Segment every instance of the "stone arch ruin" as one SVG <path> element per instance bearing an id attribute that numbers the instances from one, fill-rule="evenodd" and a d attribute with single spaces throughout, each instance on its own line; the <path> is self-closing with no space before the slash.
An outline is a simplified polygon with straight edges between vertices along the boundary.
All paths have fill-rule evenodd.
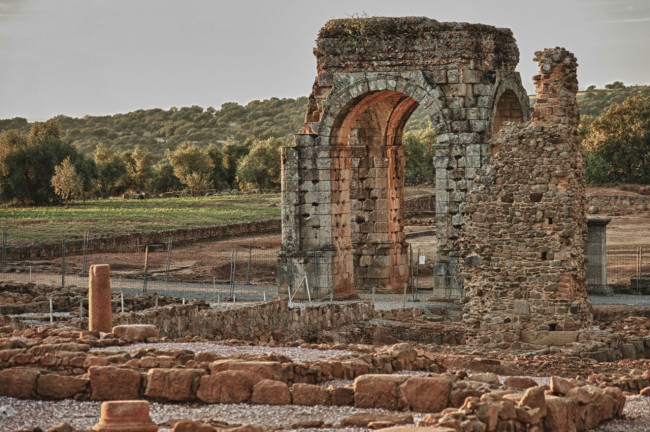
<path id="1" fill-rule="evenodd" d="M 405 124 L 417 106 L 425 111 L 438 135 L 436 149 L 436 233 L 438 246 L 435 280 L 436 287 L 457 288 L 461 285 L 458 272 L 459 256 L 458 238 L 464 221 L 462 212 L 466 194 L 472 187 L 479 169 L 489 163 L 493 149 L 488 142 L 506 121 L 524 122 L 530 119 L 528 98 L 515 68 L 519 60 L 518 48 L 510 30 L 479 24 L 443 23 L 427 18 L 410 17 L 406 18 L 354 18 L 329 21 L 320 31 L 315 50 L 318 75 L 313 87 L 302 133 L 295 136 L 295 147 L 284 148 L 282 155 L 282 247 L 279 259 L 279 282 L 281 290 L 298 286 L 306 274 L 312 288 L 339 298 L 353 298 L 356 291 L 402 292 L 408 277 L 407 247 L 403 230 L 404 214 L 404 159 L 401 141 Z"/>

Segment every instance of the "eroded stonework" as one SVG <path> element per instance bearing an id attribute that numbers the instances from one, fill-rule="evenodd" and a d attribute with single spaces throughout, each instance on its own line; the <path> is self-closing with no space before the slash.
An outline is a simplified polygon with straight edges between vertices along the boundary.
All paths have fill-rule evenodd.
<path id="1" fill-rule="evenodd" d="M 585 215 L 586 193 L 583 156 L 577 132 L 579 119 L 576 100 L 577 82 L 575 57 L 561 47 L 535 53 L 540 66 L 540 75 L 534 77 L 538 98 L 532 115 L 533 121 L 520 125 L 508 123 L 490 143 L 495 152 L 490 165 L 481 171 L 473 189 L 468 193 L 464 210 L 465 225 L 459 241 L 462 256 L 461 267 L 466 292 L 463 319 L 469 330 L 468 341 L 482 344 L 493 343 L 505 347 L 524 342 L 554 337 L 553 332 L 572 331 L 591 326 L 592 319 L 586 289 L 584 252 L 587 228 Z"/>
<path id="2" fill-rule="evenodd" d="M 402 292 L 408 277 L 407 247 L 403 230 L 404 214 L 404 163 L 402 136 L 406 122 L 418 106 L 426 111 L 438 135 L 436 149 L 436 212 L 438 249 L 435 284 L 439 288 L 461 288 L 457 270 L 459 251 L 457 242 L 463 222 L 461 207 L 479 169 L 487 164 L 493 152 L 488 141 L 505 121 L 526 121 L 529 116 L 528 99 L 515 68 L 519 60 L 518 48 L 510 30 L 480 24 L 442 23 L 426 18 L 361 18 L 332 20 L 321 29 L 315 50 L 318 74 L 310 98 L 303 133 L 296 136 L 296 146 L 282 149 L 282 248 L 279 260 L 279 282 L 281 290 L 299 287 L 306 274 L 311 287 L 336 298 L 352 298 L 357 290 Z"/>

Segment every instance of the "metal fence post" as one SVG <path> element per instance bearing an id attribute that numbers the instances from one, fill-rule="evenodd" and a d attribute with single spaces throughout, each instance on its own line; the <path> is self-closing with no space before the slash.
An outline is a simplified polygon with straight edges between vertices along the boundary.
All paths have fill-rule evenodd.
<path id="1" fill-rule="evenodd" d="M 233 300 L 234 302 L 235 294 L 235 284 L 236 274 L 237 254 L 237 249 L 234 249 L 233 267 L 232 278 L 232 294 Z"/>
<path id="2" fill-rule="evenodd" d="M 6 268 L 7 248 L 7 229 L 5 226 L 2 231 L 2 271 L 4 272 Z"/>
<path id="3" fill-rule="evenodd" d="M 63 239 L 62 244 L 62 272 L 61 287 L 65 287 L 65 273 L 66 273 L 65 269 L 66 265 L 65 261 L 66 247 L 66 241 L 67 240 Z"/>
<path id="4" fill-rule="evenodd" d="M 315 294 L 317 299 L 320 299 L 320 294 L 319 273 L 319 252 L 317 251 L 316 250 L 315 255 L 314 268 L 315 266 L 314 275 L 315 279 L 314 284 Z"/>
<path id="5" fill-rule="evenodd" d="M 81 275 L 86 275 L 87 273 L 88 250 L 89 233 L 88 231 L 84 231 L 83 244 L 83 253 L 82 268 Z"/>
<path id="6" fill-rule="evenodd" d="M 169 281 L 170 269 L 171 262 L 172 244 L 172 238 L 168 239 L 167 250 L 166 262 L 165 277 L 165 286 L 167 286 Z"/>
<path id="7" fill-rule="evenodd" d="M 231 256 L 230 275 L 229 283 L 230 287 L 230 296 L 232 299 L 233 293 L 233 273 L 234 253 L 234 249 L 235 248 L 231 249 Z"/>
<path id="8" fill-rule="evenodd" d="M 415 281 L 414 285 L 413 302 L 417 301 L 418 287 L 419 266 L 420 262 L 420 249 L 418 249 L 417 254 L 417 258 L 415 264 Z"/>
<path id="9" fill-rule="evenodd" d="M 145 245 L 145 258 L 144 267 L 143 288 L 143 294 L 147 294 L 147 288 L 148 268 L 149 249 L 149 245 Z"/>
<path id="10" fill-rule="evenodd" d="M 312 302 L 311 295 L 309 286 L 308 277 L 306 273 L 305 274 L 305 278 L 304 276 L 306 290 L 309 303 L 311 306 Z"/>
<path id="11" fill-rule="evenodd" d="M 249 255 L 248 260 L 247 279 L 246 284 L 249 285 L 251 284 L 250 279 L 251 281 L 251 270 L 252 250 L 252 244 L 249 244 Z"/>
<path id="12" fill-rule="evenodd" d="M 641 294 L 640 289 L 641 272 L 642 264 L 642 249 L 641 247 L 637 247 L 636 254 L 636 272 L 637 294 L 639 295 Z"/>

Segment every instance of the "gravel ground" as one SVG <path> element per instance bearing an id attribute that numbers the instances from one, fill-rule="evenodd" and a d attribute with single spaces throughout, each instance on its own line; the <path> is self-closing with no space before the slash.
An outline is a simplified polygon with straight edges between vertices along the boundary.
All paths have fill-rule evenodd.
<path id="1" fill-rule="evenodd" d="M 619 294 L 615 294 L 611 296 L 589 295 L 588 297 L 592 304 L 597 305 L 621 305 L 644 306 L 650 306 L 650 295 L 641 295 Z"/>
<path id="2" fill-rule="evenodd" d="M 420 293 L 417 301 L 413 301 L 413 296 L 408 293 L 406 297 L 402 294 L 375 294 L 374 299 L 374 305 L 376 310 L 409 309 L 416 308 L 426 310 L 432 307 L 450 307 L 455 303 L 448 303 L 425 301 L 432 294 L 428 292 L 424 294 Z M 361 300 L 372 301 L 374 295 L 366 293 L 358 293 Z M 300 301 L 293 301 L 293 305 L 303 307 L 308 306 L 308 302 Z M 314 301 L 316 305 L 330 302 L 327 298 L 322 300 Z M 336 301 L 335 304 L 340 304 L 340 301 Z"/>
<path id="3" fill-rule="evenodd" d="M 273 353 L 287 356 L 296 362 L 304 362 L 322 360 L 326 360 L 341 355 L 347 355 L 352 354 L 350 351 L 329 349 L 325 350 L 287 347 L 278 347 L 235 345 L 222 345 L 214 343 L 198 342 L 165 342 L 163 343 L 140 343 L 123 346 L 116 346 L 94 349 L 92 350 L 113 351 L 131 351 L 142 348 L 154 348 L 160 351 L 175 349 L 176 350 L 188 350 L 195 353 L 202 352 L 213 352 L 221 356 L 226 357 L 238 354 L 260 354 Z"/>
<path id="4" fill-rule="evenodd" d="M 150 414 L 153 421 L 159 425 L 175 420 L 188 419 L 193 420 L 212 419 L 234 424 L 251 424 L 276 429 L 290 429 L 299 422 L 320 420 L 330 427 L 337 427 L 342 419 L 356 413 L 386 413 L 390 411 L 375 409 L 362 409 L 351 407 L 315 406 L 298 406 L 294 405 L 280 406 L 236 404 L 173 404 L 151 403 Z M 45 430 L 61 423 L 67 422 L 77 429 L 89 429 L 99 421 L 100 402 L 82 402 L 70 400 L 58 401 L 46 401 L 24 400 L 0 396 L 0 407 L 9 407 L 17 413 L 8 417 L 0 418 L 0 424 L 3 431 L 32 427 L 40 427 Z M 415 421 L 420 420 L 423 415 L 414 414 Z M 171 430 L 162 427 L 161 431 Z"/>
<path id="5" fill-rule="evenodd" d="M 341 420 L 350 415 L 361 412 L 388 412 L 384 410 L 359 409 L 351 407 L 309 406 L 277 406 L 236 404 L 210 405 L 188 404 L 171 404 L 151 403 L 151 417 L 155 423 L 160 424 L 179 419 L 190 419 L 194 420 L 211 419 L 222 421 L 232 424 L 253 424 L 277 429 L 290 430 L 295 423 L 319 420 L 330 426 L 323 429 L 316 429 L 320 432 L 326 432 L 339 425 Z M 46 401 L 24 400 L 0 396 L 0 407 L 9 407 L 17 413 L 8 417 L 0 418 L 0 424 L 3 431 L 39 426 L 45 430 L 66 421 L 77 429 L 89 429 L 99 421 L 100 402 L 83 402 L 70 400 L 58 401 Z M 613 432 L 650 432 L 650 397 L 636 396 L 628 396 L 624 412 L 625 417 L 600 426 L 592 431 Z M 415 422 L 422 418 L 422 414 L 414 414 Z M 161 431 L 170 430 L 163 427 Z M 345 429 L 350 432 L 356 429 Z"/>
<path id="6" fill-rule="evenodd" d="M 432 294 L 429 292 L 421 292 L 418 298 L 421 300 L 413 302 L 411 294 L 404 295 L 400 294 L 375 294 L 374 299 L 375 308 L 378 310 L 401 309 L 406 308 L 408 309 L 415 308 L 426 310 L 432 307 L 442 307 L 455 305 L 453 303 L 433 302 L 425 300 Z M 645 306 L 650 306 L 650 295 L 615 294 L 611 296 L 591 295 L 587 296 L 593 305 L 622 305 Z M 372 294 L 360 293 L 359 295 L 362 300 L 372 301 L 373 297 Z M 300 306 L 305 306 L 307 303 L 299 302 L 293 303 Z"/>

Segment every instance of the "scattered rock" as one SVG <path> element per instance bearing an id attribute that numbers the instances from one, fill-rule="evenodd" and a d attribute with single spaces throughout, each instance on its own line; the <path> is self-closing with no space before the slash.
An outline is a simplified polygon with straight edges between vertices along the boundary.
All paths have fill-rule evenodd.
<path id="1" fill-rule="evenodd" d="M 204 402 L 209 403 L 242 403 L 248 401 L 251 396 L 253 387 L 258 380 L 243 371 L 233 370 L 226 370 L 209 376 L 202 376 L 200 382 L 199 388 L 197 392 L 197 397 Z"/>
<path id="2" fill-rule="evenodd" d="M 176 423 L 172 428 L 172 432 L 216 432 L 217 429 L 208 424 L 203 423 L 195 421 L 185 420 Z"/>
<path id="3" fill-rule="evenodd" d="M 0 370 L 0 396 L 6 396 L 25 399 L 29 398 L 32 396 L 39 373 L 36 369 L 6 369 L 4 370 Z"/>
<path id="4" fill-rule="evenodd" d="M 509 377 L 504 380 L 504 385 L 511 388 L 518 389 L 524 389 L 537 386 L 538 384 L 532 378 L 526 377 Z"/>
<path id="5" fill-rule="evenodd" d="M 400 391 L 403 401 L 400 405 L 403 405 L 412 411 L 433 413 L 441 411 L 447 407 L 449 403 L 449 398 L 452 387 L 452 383 L 449 379 L 434 377 L 426 377 L 414 376 L 405 381 L 400 387 Z"/>
<path id="6" fill-rule="evenodd" d="M 381 413 L 357 413 L 343 419 L 340 424 L 341 427 L 366 427 L 370 424 L 376 422 L 385 422 L 392 425 L 408 424 L 413 423 L 413 417 L 411 414 L 393 413 L 389 413 L 385 414 Z"/>
<path id="7" fill-rule="evenodd" d="M 294 405 L 327 405 L 329 401 L 329 393 L 327 389 L 316 385 L 310 384 L 297 383 L 292 385 L 291 390 L 291 394 Z"/>
<path id="8" fill-rule="evenodd" d="M 291 393 L 288 386 L 283 382 L 265 379 L 257 383 L 253 388 L 251 399 L 251 403 L 257 404 L 280 405 L 284 405 L 291 404 Z"/>
<path id="9" fill-rule="evenodd" d="M 553 393 L 560 395 L 565 395 L 575 386 L 571 382 L 565 379 L 555 376 L 551 377 L 551 383 L 550 388 Z"/>
<path id="10" fill-rule="evenodd" d="M 86 392 L 89 383 L 89 379 L 80 377 L 70 376 L 66 376 L 55 374 L 41 374 L 38 379 L 36 387 L 36 393 L 48 399 L 61 399 L 72 398 L 76 395 Z"/>
<path id="11" fill-rule="evenodd" d="M 408 378 L 407 376 L 393 375 L 365 374 L 355 379 L 354 384 L 354 404 L 358 407 L 383 408 L 393 410 L 399 409 L 399 386 Z"/>
<path id="12" fill-rule="evenodd" d="M 159 338 L 159 331 L 156 326 L 148 324 L 129 324 L 127 325 L 120 325 L 113 327 L 112 332 L 121 338 L 128 342 L 143 342 L 147 340 L 147 338 Z"/>
<path id="13" fill-rule="evenodd" d="M 0 417 L 11 417 L 16 415 L 17 413 L 12 407 L 8 406 L 0 406 Z"/>
<path id="14" fill-rule="evenodd" d="M 94 366 L 88 369 L 90 380 L 91 394 L 90 396 L 92 400 L 104 400 L 108 401 L 117 400 L 127 400 L 138 399 L 140 395 L 140 389 L 142 378 L 142 373 L 129 369 L 113 367 L 114 366 Z"/>
<path id="15" fill-rule="evenodd" d="M 150 369 L 147 375 L 147 383 L 145 392 L 145 396 L 152 398 L 158 398 L 173 401 L 186 401 L 194 399 L 202 376 L 207 373 L 202 369 L 170 369 L 158 368 L 156 369 Z"/>

